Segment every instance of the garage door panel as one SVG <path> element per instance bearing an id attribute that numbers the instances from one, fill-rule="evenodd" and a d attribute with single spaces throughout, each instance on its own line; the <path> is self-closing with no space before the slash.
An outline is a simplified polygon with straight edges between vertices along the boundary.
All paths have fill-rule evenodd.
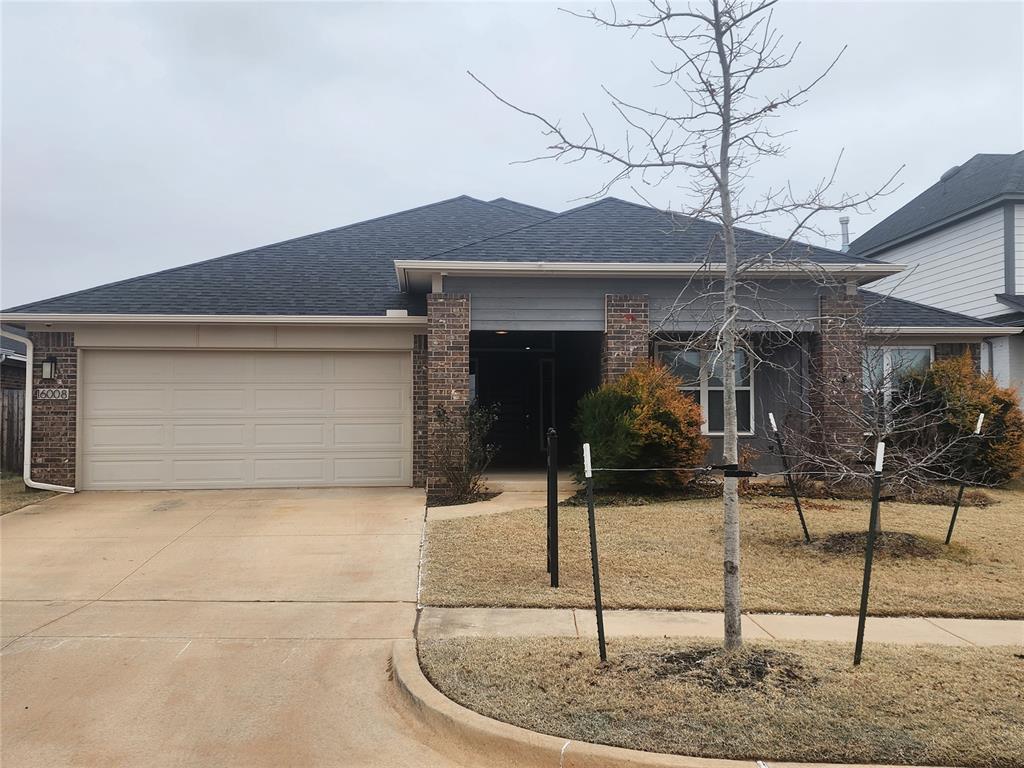
<path id="1" fill-rule="evenodd" d="M 408 388 L 394 385 L 388 386 L 382 384 L 378 387 L 358 387 L 354 386 L 334 389 L 334 408 L 335 412 L 353 411 L 359 413 L 364 413 L 368 411 L 377 411 L 389 413 L 402 412 L 407 409 L 402 407 L 411 399 L 411 393 Z"/>
<path id="2" fill-rule="evenodd" d="M 247 425 L 239 423 L 224 423 L 214 422 L 193 424 L 171 423 L 170 428 L 173 440 L 169 447 L 192 449 L 205 449 L 217 447 L 243 448 L 247 443 L 246 435 L 247 431 Z"/>
<path id="3" fill-rule="evenodd" d="M 360 455 L 349 457 L 338 457 L 333 461 L 334 482 L 341 484 L 394 485 L 400 484 L 399 479 L 407 476 L 411 466 L 411 456 L 374 456 Z"/>
<path id="4" fill-rule="evenodd" d="M 126 457 L 93 457 L 86 460 L 85 471 L 90 481 L 90 487 L 99 488 L 119 488 L 130 482 L 132 487 L 147 486 L 154 486 L 162 482 L 167 477 L 167 466 L 165 460 L 158 458 L 150 458 L 146 459 Z"/>
<path id="5" fill-rule="evenodd" d="M 335 424 L 333 433 L 335 446 L 349 449 L 363 447 L 369 450 L 401 450 L 407 443 L 407 436 L 404 422 L 399 421 L 385 422 L 346 423 Z"/>
<path id="6" fill-rule="evenodd" d="M 168 400 L 165 388 L 132 388 L 98 385 L 89 391 L 90 415 L 99 416 L 130 413 L 136 415 L 147 413 L 152 414 L 163 414 L 166 410 Z"/>
<path id="7" fill-rule="evenodd" d="M 325 428 L 323 423 L 270 423 L 254 425 L 253 445 L 257 448 L 264 447 L 295 447 L 299 448 L 320 447 L 325 447 Z"/>
<path id="8" fill-rule="evenodd" d="M 115 422 L 115 423 L 96 423 L 88 433 L 89 441 L 86 446 L 87 449 L 111 449 L 118 450 L 142 448 L 163 448 L 166 440 L 164 423 L 142 423 L 130 424 Z"/>
<path id="9" fill-rule="evenodd" d="M 246 408 L 247 393 L 245 389 L 239 388 L 200 388 L 175 388 L 172 393 L 172 406 L 175 414 L 184 415 L 191 413 L 205 413 L 244 412 Z"/>
<path id="10" fill-rule="evenodd" d="M 86 350 L 83 365 L 82 485 L 86 488 L 178 488 L 263 487 L 302 485 L 411 485 L 412 408 L 410 355 L 405 352 L 361 352 L 169 351 Z M 166 373 L 153 377 L 153 368 Z"/>
<path id="11" fill-rule="evenodd" d="M 251 479 L 249 468 L 250 460 L 246 457 L 239 456 L 223 458 L 196 458 L 192 459 L 174 458 L 169 461 L 172 471 L 172 479 L 178 483 L 196 482 L 215 483 L 228 485 L 245 483 Z"/>
<path id="12" fill-rule="evenodd" d="M 319 413 L 323 411 L 327 397 L 323 387 L 301 389 L 297 388 L 285 388 L 259 388 L 255 391 L 254 408 L 256 412 L 274 412 L 278 413 L 301 412 L 312 412 Z"/>

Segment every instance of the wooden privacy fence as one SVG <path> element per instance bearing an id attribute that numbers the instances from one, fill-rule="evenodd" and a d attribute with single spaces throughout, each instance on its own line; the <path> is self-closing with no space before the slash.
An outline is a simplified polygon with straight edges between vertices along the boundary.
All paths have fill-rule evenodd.
<path id="1" fill-rule="evenodd" d="M 5 471 L 20 473 L 23 469 L 25 398 L 25 389 L 3 389 L 0 404 L 0 449 L 0 466 Z"/>

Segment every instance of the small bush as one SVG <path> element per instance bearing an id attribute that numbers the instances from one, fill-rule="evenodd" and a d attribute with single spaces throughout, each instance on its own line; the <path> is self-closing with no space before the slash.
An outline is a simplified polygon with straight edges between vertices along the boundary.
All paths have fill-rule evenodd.
<path id="1" fill-rule="evenodd" d="M 964 445 L 943 462 L 944 466 L 933 468 L 938 474 L 979 484 L 1001 484 L 1024 474 L 1024 416 L 1018 404 L 1017 393 L 1014 389 L 1000 386 L 991 375 L 979 373 L 969 355 L 937 361 L 926 373 L 917 376 L 925 407 L 944 410 L 946 417 L 938 429 L 937 439 L 949 441 L 958 440 Z M 981 439 L 964 438 L 974 431 L 979 411 L 986 414 Z"/>
<path id="2" fill-rule="evenodd" d="M 607 384 L 581 398 L 574 427 L 583 441 L 590 443 L 595 466 L 626 469 L 648 467 L 689 467 L 703 464 L 709 441 L 701 434 L 702 415 L 699 406 L 679 391 L 680 382 L 665 366 L 655 362 L 645 362 L 614 382 Z M 687 472 L 660 471 L 656 472 L 612 472 L 595 474 L 595 487 L 616 490 L 662 490 L 686 482 L 692 476 Z M 577 468 L 577 480 L 582 472 Z"/>
<path id="3" fill-rule="evenodd" d="M 497 416 L 495 409 L 473 403 L 467 408 L 447 410 L 441 405 L 435 411 L 438 427 L 437 435 L 438 445 L 433 459 L 437 464 L 437 469 L 445 481 L 444 495 L 432 495 L 431 505 L 462 504 L 478 500 L 483 494 L 482 479 L 484 473 L 498 450 L 498 446 L 489 443 L 487 439 Z"/>

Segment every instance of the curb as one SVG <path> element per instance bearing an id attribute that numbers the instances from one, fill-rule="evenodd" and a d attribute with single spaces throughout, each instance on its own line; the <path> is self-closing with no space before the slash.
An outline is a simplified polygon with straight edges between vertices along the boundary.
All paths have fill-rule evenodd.
<path id="1" fill-rule="evenodd" d="M 403 699 L 417 719 L 447 742 L 456 742 L 475 753 L 486 756 L 488 766 L 518 766 L 534 768 L 672 768 L 758 768 L 755 761 L 722 760 L 658 754 L 574 741 L 535 732 L 492 719 L 457 704 L 440 693 L 426 678 L 419 665 L 415 639 L 395 641 L 392 653 L 392 669 L 394 680 Z"/>
<path id="2" fill-rule="evenodd" d="M 394 641 L 391 666 L 394 682 L 402 700 L 414 718 L 438 737 L 439 742 L 486 757 L 489 768 L 501 766 L 535 768 L 823 768 L 839 764 L 776 762 L 692 757 L 646 752 L 590 743 L 574 741 L 539 733 L 492 719 L 464 707 L 447 698 L 428 681 L 419 665 L 415 639 Z M 894 768 L 894 766 L 860 766 L 856 768 Z"/>

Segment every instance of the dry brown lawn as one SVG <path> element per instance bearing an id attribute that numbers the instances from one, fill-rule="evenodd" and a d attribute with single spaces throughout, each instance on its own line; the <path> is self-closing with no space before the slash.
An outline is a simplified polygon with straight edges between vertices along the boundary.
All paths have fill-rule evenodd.
<path id="1" fill-rule="evenodd" d="M 871 598 L 871 614 L 1006 618 L 1024 618 L 1024 491 L 995 491 L 996 505 L 961 509 L 952 547 L 942 546 L 951 510 L 947 507 L 899 503 L 883 504 L 882 521 L 885 530 L 911 533 L 922 539 L 925 556 L 895 558 L 882 552 L 875 559 Z M 585 508 L 561 507 L 560 512 L 561 587 L 550 589 L 545 571 L 545 512 L 537 509 L 428 523 L 423 603 L 440 606 L 586 607 L 593 603 Z M 597 512 L 603 597 L 607 608 L 722 609 L 721 511 L 717 500 L 688 500 L 637 506 L 599 507 Z M 744 609 L 753 612 L 773 612 L 853 614 L 857 612 L 863 565 L 863 554 L 824 551 L 820 546 L 804 546 L 795 512 L 790 500 L 761 497 L 743 500 L 742 562 Z M 817 541 L 830 534 L 866 530 L 869 509 L 866 502 L 808 500 L 804 507 L 812 537 Z"/>
<path id="2" fill-rule="evenodd" d="M 770 659 L 794 655 L 752 687 L 715 689 L 704 674 L 696 674 L 674 662 L 682 652 L 709 647 L 656 640 L 618 639 L 609 643 L 609 666 L 599 668 L 593 641 L 564 638 L 460 638 L 420 642 L 421 665 L 433 684 L 452 699 L 487 716 L 560 737 L 646 750 L 699 756 L 765 760 L 965 766 L 969 768 L 1019 768 L 1024 765 L 1024 664 L 1018 649 L 867 645 L 863 665 L 853 669 L 849 644 L 772 642 Z"/>
<path id="3" fill-rule="evenodd" d="M 54 492 L 28 489 L 24 484 L 20 475 L 4 473 L 0 478 L 0 515 L 10 512 L 40 501 L 54 495 Z"/>

